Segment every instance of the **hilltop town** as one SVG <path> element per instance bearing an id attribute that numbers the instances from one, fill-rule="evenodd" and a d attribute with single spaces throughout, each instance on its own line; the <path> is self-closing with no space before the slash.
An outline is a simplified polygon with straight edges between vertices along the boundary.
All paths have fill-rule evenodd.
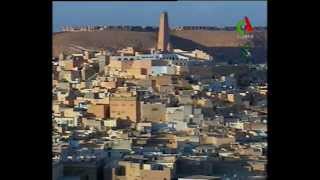
<path id="1" fill-rule="evenodd" d="M 153 29 L 157 35 L 149 47 L 127 45 L 126 47 L 109 49 L 104 48 L 86 47 L 75 43 L 68 46 L 78 53 L 67 53 L 63 50 L 52 60 L 53 78 L 52 126 L 53 180 L 77 179 L 98 180 L 162 180 L 258 179 L 266 179 L 267 125 L 267 64 L 253 61 L 237 63 L 216 61 L 218 55 L 199 48 L 178 48 L 172 41 L 172 32 L 168 24 L 168 14 L 164 11 L 160 16 L 159 28 Z M 71 28 L 65 26 L 65 33 L 78 33 L 94 31 L 108 31 L 106 27 Z"/>

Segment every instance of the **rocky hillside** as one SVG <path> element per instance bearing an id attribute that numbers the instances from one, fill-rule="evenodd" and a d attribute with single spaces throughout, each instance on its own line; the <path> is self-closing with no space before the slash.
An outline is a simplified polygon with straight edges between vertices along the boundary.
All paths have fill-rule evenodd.
<path id="1" fill-rule="evenodd" d="M 99 31 L 97 32 L 66 32 L 53 34 L 53 55 L 56 56 L 63 51 L 67 53 L 73 53 L 77 51 L 71 46 L 76 45 L 90 49 L 117 49 L 132 46 L 138 49 L 146 49 L 155 47 L 157 39 L 157 33 L 153 32 L 118 31 Z M 171 32 L 171 40 L 173 47 L 186 50 L 201 49 L 214 56 L 217 61 L 227 61 L 234 60 L 239 58 L 240 51 L 239 47 L 243 40 L 240 40 L 237 36 L 236 32 L 232 31 L 203 31 L 186 30 L 182 31 L 175 31 Z M 266 61 L 266 52 L 267 36 L 266 31 L 262 31 L 258 32 L 255 32 L 253 42 L 255 48 L 253 50 L 253 56 L 255 60 L 261 62 Z"/>

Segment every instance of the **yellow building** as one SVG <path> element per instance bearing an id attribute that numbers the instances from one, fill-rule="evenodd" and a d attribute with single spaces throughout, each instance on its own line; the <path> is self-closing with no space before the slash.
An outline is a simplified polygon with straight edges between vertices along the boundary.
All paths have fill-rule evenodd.
<path id="1" fill-rule="evenodd" d="M 232 103 L 236 103 L 240 101 L 241 101 L 241 96 L 238 94 L 230 94 L 232 93 L 226 95 L 227 97 L 226 96 L 227 101 Z"/>
<path id="2" fill-rule="evenodd" d="M 109 65 L 105 67 L 105 72 L 110 75 L 114 75 L 128 78 L 132 78 L 145 79 L 147 75 L 151 74 L 152 63 L 151 60 L 126 60 L 110 59 L 110 61 Z"/>
<path id="3" fill-rule="evenodd" d="M 98 118 L 104 119 L 109 117 L 109 105 L 105 104 L 90 104 L 88 108 L 88 113 L 93 115 Z"/>
<path id="4" fill-rule="evenodd" d="M 161 122 L 166 120 L 166 109 L 165 104 L 159 103 L 147 103 L 141 102 L 141 121 L 156 122 Z"/>
<path id="5" fill-rule="evenodd" d="M 235 143 L 235 137 L 229 136 L 213 136 L 203 135 L 201 136 L 200 136 L 199 140 L 200 144 L 211 144 L 220 146 L 221 145 Z"/>
<path id="6" fill-rule="evenodd" d="M 111 81 L 107 82 L 100 82 L 100 86 L 105 88 L 108 89 L 112 89 L 117 87 L 116 84 L 116 82 L 114 81 Z"/>
<path id="7" fill-rule="evenodd" d="M 203 51 L 197 49 L 193 51 L 192 52 L 192 56 L 199 59 L 206 60 L 212 60 L 212 56 L 211 56 Z"/>
<path id="8" fill-rule="evenodd" d="M 117 97 L 115 96 L 111 96 L 110 99 L 110 117 L 116 119 L 120 118 L 121 119 L 127 119 L 131 121 L 135 122 L 139 121 L 140 117 L 140 108 L 137 99 L 137 97 L 129 97 L 121 96 Z"/>
<path id="9" fill-rule="evenodd" d="M 150 164 L 135 163 L 127 161 L 119 161 L 117 167 L 112 169 L 112 177 L 108 180 L 170 180 L 171 178 L 171 170 L 168 168 L 164 167 L 160 165 Z"/>
<path id="10" fill-rule="evenodd" d="M 124 55 L 135 55 L 135 51 L 133 47 L 129 47 L 116 51 L 119 53 L 120 53 Z"/>
<path id="11" fill-rule="evenodd" d="M 63 66 L 64 70 L 69 70 L 69 71 L 73 70 L 74 66 L 73 60 L 63 60 L 65 61 L 61 61 L 63 62 Z"/>
<path id="12" fill-rule="evenodd" d="M 197 102 L 194 103 L 197 103 L 195 104 L 201 107 L 207 107 L 212 108 L 213 106 L 212 101 L 210 99 L 202 98 L 195 101 Z"/>

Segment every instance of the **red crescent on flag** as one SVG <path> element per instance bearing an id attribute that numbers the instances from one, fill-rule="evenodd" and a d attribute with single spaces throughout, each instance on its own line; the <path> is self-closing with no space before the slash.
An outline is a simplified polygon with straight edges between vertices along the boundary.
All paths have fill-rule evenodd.
<path id="1" fill-rule="evenodd" d="M 248 17 L 246 15 L 245 18 L 245 22 L 246 26 L 245 24 L 245 30 L 248 32 L 252 32 L 253 30 L 253 28 Z"/>

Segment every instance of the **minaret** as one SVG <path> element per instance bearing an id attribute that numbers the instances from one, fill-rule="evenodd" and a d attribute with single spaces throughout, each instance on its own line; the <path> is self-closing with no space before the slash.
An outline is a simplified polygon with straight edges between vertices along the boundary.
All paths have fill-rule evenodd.
<path id="1" fill-rule="evenodd" d="M 171 50 L 170 40 L 169 35 L 170 32 L 168 22 L 168 17 L 167 12 L 162 12 L 160 16 L 160 20 L 158 36 L 157 50 L 165 52 L 167 52 Z"/>

